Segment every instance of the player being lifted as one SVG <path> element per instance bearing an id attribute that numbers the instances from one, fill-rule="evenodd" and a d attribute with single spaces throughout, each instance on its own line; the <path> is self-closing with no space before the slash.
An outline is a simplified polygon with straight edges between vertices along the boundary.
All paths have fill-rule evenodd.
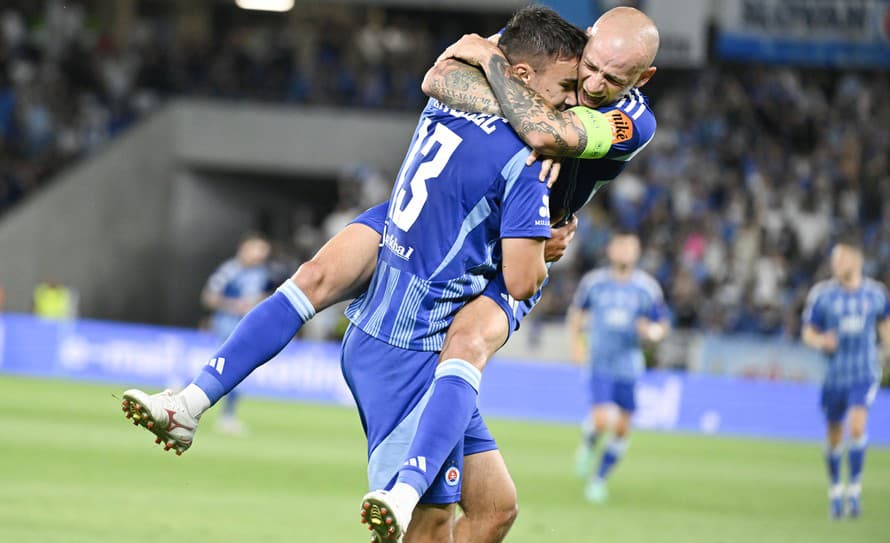
<path id="1" fill-rule="evenodd" d="M 614 235 L 607 248 L 609 266 L 593 270 L 583 277 L 575 294 L 567 319 L 573 359 L 590 364 L 590 389 L 591 408 L 589 417 L 583 425 L 584 434 L 577 458 L 579 476 L 588 477 L 594 447 L 598 437 L 608 430 L 613 404 L 619 411 L 612 427 L 613 437 L 605 447 L 596 473 L 590 476 L 585 492 L 586 499 L 601 504 L 607 497 L 605 482 L 610 471 L 620 459 L 627 447 L 632 414 L 635 410 L 635 384 L 645 368 L 641 342 L 660 342 L 667 334 L 669 327 L 662 291 L 655 279 L 636 267 L 640 252 L 640 242 L 635 234 L 624 233 Z"/>
<path id="2" fill-rule="evenodd" d="M 363 291 L 373 271 L 381 238 L 385 205 L 365 213 L 324 246 L 313 259 L 301 266 L 279 291 L 248 315 L 215 357 L 227 357 L 226 374 L 219 375 L 207 368 L 180 394 L 163 393 L 150 396 L 135 389 L 125 393 L 125 410 L 165 443 L 165 448 L 182 452 L 190 447 L 199 416 L 247 375 L 282 349 L 294 334 L 315 312 Z M 599 49 L 618 43 L 617 30 L 625 31 L 625 40 L 633 46 L 644 41 L 650 48 L 629 47 L 628 58 L 645 57 L 626 63 L 614 73 L 588 66 L 580 92 L 615 96 L 619 101 L 601 106 L 610 124 L 628 118 L 631 130 L 617 125 L 609 131 L 610 143 L 601 159 L 581 162 L 591 168 L 580 175 L 577 186 L 557 184 L 552 199 L 555 205 L 575 211 L 589 199 L 599 182 L 615 178 L 634 154 L 650 141 L 656 125 L 644 97 L 634 88 L 645 83 L 655 70 L 651 66 L 639 71 L 636 67 L 651 61 L 657 48 L 657 33 L 648 18 L 637 11 L 621 7 L 604 15 L 594 27 L 594 35 L 604 39 L 589 39 L 584 57 L 600 58 Z M 462 506 L 464 513 L 455 526 L 455 539 L 465 541 L 469 533 L 478 534 L 478 541 L 501 541 L 516 514 L 515 490 L 499 453 L 495 450 L 466 457 Z M 446 337 L 442 359 L 461 357 L 479 368 L 503 342 L 523 311 L 503 317 L 499 302 L 482 296 L 465 306 L 457 315 Z M 455 61 L 443 61 L 431 70 L 424 86 L 444 102 L 459 107 L 471 100 L 479 104 L 495 104 L 492 94 L 480 72 Z M 572 235 L 572 227 L 555 231 L 546 250 L 552 259 L 557 258 Z M 549 118 L 557 128 L 564 129 L 567 123 L 574 125 L 583 139 L 587 130 L 575 114 L 557 114 Z M 509 83 L 533 82 L 540 74 L 528 67 L 516 70 Z M 624 78 L 626 89 L 613 90 L 615 79 Z M 470 504 L 484 493 L 489 495 L 483 503 Z M 498 499 L 491 499 L 492 489 L 502 490 Z M 545 144 L 539 151 L 551 151 Z M 459 82 L 459 86 L 441 84 Z"/>
<path id="3" fill-rule="evenodd" d="M 584 53 L 588 66 L 586 70 L 579 68 L 579 74 L 583 74 L 582 88 L 612 96 L 619 91 L 606 81 L 618 80 L 631 86 L 633 95 L 626 100 L 607 104 L 602 111 L 592 111 L 588 108 L 573 108 L 564 113 L 557 111 L 542 98 L 521 84 L 505 64 L 503 73 L 497 69 L 487 73 L 493 89 L 503 89 L 505 96 L 499 98 L 505 114 L 514 126 L 525 127 L 537 136 L 537 145 L 556 145 L 551 150 L 601 158 L 596 161 L 582 161 L 582 165 L 596 164 L 602 168 L 618 165 L 619 169 L 650 140 L 654 129 L 654 119 L 644 100 L 633 87 L 635 83 L 644 84 L 655 70 L 651 65 L 657 46 L 657 32 L 646 16 L 636 10 L 618 9 L 608 13 L 595 24 Z M 414 459 L 441 455 L 452 446 L 459 445 L 459 435 L 442 431 L 452 419 L 461 420 L 461 400 L 451 387 L 446 393 L 434 387 L 431 399 L 424 409 L 407 458 L 398 475 L 398 483 L 406 483 L 421 495 L 429 488 L 431 474 L 418 475 L 421 470 Z M 499 48 L 478 36 L 465 36 L 440 59 L 454 57 L 492 66 L 500 64 L 498 59 L 507 60 Z M 501 336 L 492 336 L 481 356 L 474 357 L 475 352 L 466 345 L 454 345 L 446 339 L 446 351 L 464 354 L 460 359 L 481 371 L 491 353 L 505 341 L 510 328 L 506 328 Z M 391 497 L 378 491 L 368 494 L 376 501 L 383 501 L 389 510 L 410 510 L 416 502 L 397 484 Z M 622 66 L 628 71 L 617 77 L 598 69 L 596 62 Z M 514 313 L 504 308 L 512 325 L 528 313 L 531 304 L 521 304 Z M 626 59 L 619 63 L 614 58 L 629 33 L 631 37 Z M 605 145 L 594 134 L 604 126 L 609 127 Z M 437 87 L 445 89 L 466 89 L 466 84 L 455 83 Z M 558 129 L 548 130 L 546 122 L 554 122 Z M 583 193 L 582 206 L 593 192 Z M 459 326 L 460 314 L 448 336 Z M 463 383 L 463 391 L 470 391 L 473 386 Z M 572 133 L 575 138 L 563 137 L 560 133 Z M 390 520 L 395 524 L 400 524 L 395 514 Z M 599 178 L 612 179 L 618 172 Z M 464 414 L 469 421 L 472 410 Z M 609 53 L 600 55 L 600 48 Z"/>
<path id="4" fill-rule="evenodd" d="M 821 395 L 821 406 L 827 422 L 826 460 L 830 482 L 829 495 L 830 517 L 840 519 L 845 513 L 854 518 L 860 515 L 861 480 L 867 443 L 866 427 L 869 407 L 875 397 L 881 376 L 881 370 L 876 339 L 877 328 L 885 353 L 890 353 L 890 299 L 885 285 L 862 275 L 863 255 L 860 246 L 852 240 L 845 240 L 835 245 L 831 253 L 831 279 L 817 283 L 809 292 L 803 316 L 802 338 L 805 344 L 824 353 L 828 363 Z M 849 478 L 845 495 L 840 473 L 843 453 L 844 421 L 847 416 L 849 425 Z"/>

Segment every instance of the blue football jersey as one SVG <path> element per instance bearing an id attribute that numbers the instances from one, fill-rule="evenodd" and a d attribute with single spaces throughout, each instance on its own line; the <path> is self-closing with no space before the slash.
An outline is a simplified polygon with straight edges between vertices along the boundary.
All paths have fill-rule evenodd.
<path id="1" fill-rule="evenodd" d="M 662 291 L 656 280 L 642 270 L 635 270 L 627 280 L 616 280 L 610 268 L 599 268 L 588 273 L 582 278 L 572 303 L 573 307 L 589 312 L 589 333 L 590 361 L 594 373 L 603 373 L 616 380 L 634 380 L 644 371 L 644 360 L 636 325 L 638 319 L 644 317 L 652 321 L 662 321 L 667 315 Z"/>
<path id="2" fill-rule="evenodd" d="M 638 89 L 634 88 L 620 100 L 610 105 L 596 108 L 605 115 L 612 129 L 613 138 L 612 145 L 606 155 L 599 159 L 573 159 L 564 161 L 560 177 L 553 188 L 551 196 L 551 212 L 554 217 L 562 216 L 565 209 L 575 213 L 588 202 L 598 190 L 616 178 L 636 155 L 652 141 L 657 127 L 655 116 L 646 97 Z"/>
<path id="3" fill-rule="evenodd" d="M 441 349 L 446 331 L 456 313 L 468 300 L 481 292 L 497 271 L 500 261 L 500 238 L 548 238 L 550 234 L 549 191 L 538 179 L 540 165 L 524 166 L 530 149 L 521 141 L 506 121 L 498 116 L 460 112 L 431 99 L 422 115 L 393 189 L 385 223 L 378 264 L 368 290 L 347 308 L 348 319 L 366 333 L 397 347 L 414 350 L 437 351 Z"/>
<path id="4" fill-rule="evenodd" d="M 271 277 L 268 266 L 264 265 L 249 267 L 242 265 L 235 257 L 224 262 L 209 278 L 205 287 L 209 291 L 227 298 L 237 299 L 242 298 L 258 299 L 272 290 Z M 222 310 L 214 311 L 211 320 L 211 329 L 219 337 L 225 338 L 229 336 L 243 316 Z"/>
<path id="5" fill-rule="evenodd" d="M 865 277 L 860 287 L 854 291 L 847 290 L 835 279 L 819 282 L 809 292 L 802 321 L 821 332 L 832 331 L 837 334 L 838 348 L 832 355 L 826 355 L 828 365 L 825 380 L 826 387 L 848 387 L 852 385 L 874 383 L 880 380 L 881 372 L 877 347 L 876 324 L 890 317 L 890 298 L 884 284 Z"/>

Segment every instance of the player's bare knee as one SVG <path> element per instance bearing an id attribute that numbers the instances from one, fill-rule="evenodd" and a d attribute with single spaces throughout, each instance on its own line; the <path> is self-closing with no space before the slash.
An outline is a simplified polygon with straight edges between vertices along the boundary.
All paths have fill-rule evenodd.
<path id="1" fill-rule="evenodd" d="M 323 309 L 326 305 L 326 298 L 329 296 L 328 289 L 325 283 L 327 275 L 326 269 L 324 265 L 313 258 L 300 266 L 291 278 L 303 292 L 317 310 Z"/>
<path id="2" fill-rule="evenodd" d="M 465 360 L 481 371 L 483 370 L 486 363 L 493 352 L 490 348 L 485 336 L 478 328 L 467 326 L 460 326 L 449 331 L 440 357 L 442 361 L 455 358 Z"/>
<path id="3" fill-rule="evenodd" d="M 839 446 L 843 439 L 843 428 L 842 424 L 838 423 L 832 423 L 828 425 L 827 440 L 830 446 L 835 447 Z"/>
<path id="4" fill-rule="evenodd" d="M 472 541 L 498 542 L 503 540 L 518 517 L 519 510 L 518 503 L 514 500 L 509 503 L 498 503 L 491 509 L 480 511 L 463 511 L 469 532 L 473 534 Z"/>
<path id="5" fill-rule="evenodd" d="M 864 412 L 857 410 L 852 410 L 849 417 L 850 437 L 853 439 L 859 439 L 865 435 L 867 418 Z"/>
<path id="6" fill-rule="evenodd" d="M 593 415 L 593 422 L 595 430 L 599 433 L 604 431 L 607 429 L 610 417 L 609 411 L 601 408 L 599 409 L 595 409 Z"/>
<path id="7" fill-rule="evenodd" d="M 616 437 L 623 439 L 630 433 L 631 417 L 631 413 L 623 411 L 619 415 L 616 422 L 614 430 Z"/>
<path id="8" fill-rule="evenodd" d="M 506 507 L 498 510 L 492 523 L 497 526 L 499 530 L 506 532 L 513 524 L 517 518 L 519 513 L 519 508 L 518 501 L 514 500 Z"/>

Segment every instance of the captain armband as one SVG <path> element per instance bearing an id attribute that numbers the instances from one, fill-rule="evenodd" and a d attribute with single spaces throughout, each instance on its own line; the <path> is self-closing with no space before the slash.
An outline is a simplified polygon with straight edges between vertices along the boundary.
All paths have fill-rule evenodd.
<path id="1" fill-rule="evenodd" d="M 601 158 L 607 154 L 610 149 L 613 142 L 613 135 L 611 126 L 607 118 L 603 113 L 591 108 L 579 106 L 568 109 L 578 117 L 584 127 L 587 138 L 587 146 L 578 158 L 591 159 L 596 159 Z"/>

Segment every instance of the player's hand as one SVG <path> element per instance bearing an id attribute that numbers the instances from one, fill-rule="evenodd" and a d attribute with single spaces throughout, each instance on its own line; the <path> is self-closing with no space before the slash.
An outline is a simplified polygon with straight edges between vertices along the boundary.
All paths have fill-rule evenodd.
<path id="1" fill-rule="evenodd" d="M 546 180 L 548 188 L 552 188 L 558 178 L 561 167 L 560 158 L 558 157 L 541 157 L 536 151 L 532 150 L 526 161 L 526 166 L 531 166 L 536 160 L 541 159 L 542 167 L 541 171 L 539 175 L 539 180 L 543 182 Z"/>
<path id="2" fill-rule="evenodd" d="M 636 322 L 636 327 L 638 335 L 645 341 L 652 343 L 657 343 L 664 339 L 668 331 L 667 327 L 663 322 L 653 321 L 645 317 L 639 317 Z"/>
<path id="3" fill-rule="evenodd" d="M 838 340 L 836 332 L 829 331 L 822 334 L 822 344 L 821 348 L 825 353 L 829 354 L 833 354 L 837 350 L 838 344 Z"/>
<path id="4" fill-rule="evenodd" d="M 546 262 L 555 262 L 562 258 L 577 229 L 578 223 L 578 218 L 574 216 L 565 225 L 558 228 L 551 228 L 551 238 L 545 242 L 544 254 Z"/>
<path id="5" fill-rule="evenodd" d="M 454 58 L 472 65 L 480 66 L 494 53 L 500 52 L 497 45 L 477 34 L 467 34 L 451 45 L 437 58 L 437 62 L 450 58 Z"/>

